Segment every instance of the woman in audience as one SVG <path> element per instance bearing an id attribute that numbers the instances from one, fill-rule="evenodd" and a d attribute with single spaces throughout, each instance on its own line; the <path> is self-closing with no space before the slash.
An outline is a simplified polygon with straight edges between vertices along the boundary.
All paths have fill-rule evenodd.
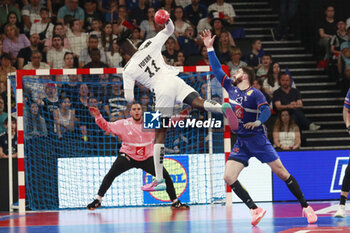
<path id="1" fill-rule="evenodd" d="M 113 34 L 112 29 L 112 24 L 110 23 L 105 23 L 103 29 L 101 33 L 101 39 L 100 37 L 102 48 L 103 48 L 105 52 L 110 51 L 111 51 L 112 47 L 112 41 L 117 38 L 117 36 Z"/>
<path id="2" fill-rule="evenodd" d="M 231 45 L 229 39 L 229 35 L 231 34 L 227 31 L 223 31 L 220 36 L 219 41 L 219 50 L 217 51 L 217 55 L 220 61 L 220 62 L 225 64 L 229 61 L 231 60 L 230 51 Z"/>
<path id="3" fill-rule="evenodd" d="M 5 34 L 6 36 L 3 42 L 3 51 L 10 54 L 12 63 L 14 64 L 17 62 L 17 58 L 19 50 L 23 48 L 28 47 L 30 46 L 30 42 L 27 37 L 23 34 L 19 34 L 19 30 L 15 25 L 11 25 L 9 24 L 5 26 Z"/>
<path id="4" fill-rule="evenodd" d="M 140 36 L 142 40 L 145 40 L 151 38 L 155 36 L 157 32 L 156 31 L 156 26 L 154 21 L 155 9 L 156 8 L 150 7 L 147 11 L 147 19 L 142 21 L 140 25 Z"/>
<path id="5" fill-rule="evenodd" d="M 281 110 L 283 111 L 279 112 L 278 117 L 274 126 L 273 133 L 273 137 L 274 145 L 278 148 L 282 149 L 283 150 L 296 150 L 300 148 L 301 140 L 300 132 L 299 128 L 294 122 L 288 110 Z"/>
<path id="6" fill-rule="evenodd" d="M 279 63 L 277 62 L 273 62 L 270 66 L 266 76 L 268 77 L 265 80 L 264 78 L 263 86 L 264 92 L 268 94 L 272 99 L 273 96 L 273 92 L 277 90 L 280 87 L 278 81 L 279 75 L 281 74 L 280 69 Z"/>
<path id="7" fill-rule="evenodd" d="M 7 20 L 5 24 L 3 25 L 6 26 L 7 24 L 14 25 L 19 29 L 20 33 L 23 33 L 23 23 L 22 25 L 20 21 L 17 17 L 17 14 L 15 12 L 11 11 L 7 16 Z M 3 30 L 4 32 L 4 29 Z"/>
<path id="8" fill-rule="evenodd" d="M 171 14 L 172 15 L 175 9 L 176 5 L 175 0 L 162 0 L 161 3 L 160 9 L 163 9 L 169 12 L 169 14 Z"/>
<path id="9" fill-rule="evenodd" d="M 173 65 L 176 66 L 185 66 L 185 59 L 186 59 L 183 51 L 178 51 L 177 56 L 177 58 Z"/>
<path id="10" fill-rule="evenodd" d="M 64 64 L 63 69 L 73 69 L 78 67 L 74 64 L 74 54 L 71 52 L 66 52 L 64 55 Z M 57 75 L 56 78 L 56 82 L 69 82 L 69 76 L 67 75 Z M 62 86 L 62 83 L 58 83 L 57 86 L 60 87 Z"/>
<path id="11" fill-rule="evenodd" d="M 175 28 L 174 33 L 174 34 L 176 37 L 177 38 L 182 35 L 184 35 L 186 28 L 190 26 L 190 25 L 186 20 L 184 15 L 184 11 L 182 7 L 181 6 L 177 6 L 176 8 L 175 6 L 174 16 L 173 20 Z"/>
<path id="12" fill-rule="evenodd" d="M 58 138 L 61 138 L 65 137 L 70 134 L 74 131 L 74 128 L 75 110 L 70 108 L 72 104 L 69 97 L 64 97 L 61 102 L 60 108 L 55 110 L 55 121 L 57 130 Z"/>
<path id="13" fill-rule="evenodd" d="M 132 33 L 131 38 L 131 40 L 136 47 L 139 47 L 142 43 L 142 42 L 140 34 L 140 30 L 139 28 L 135 28 Z"/>
<path id="14" fill-rule="evenodd" d="M 106 53 L 107 57 L 108 65 L 111 67 L 122 67 L 122 63 L 123 59 L 119 52 L 119 47 L 117 43 L 117 39 L 114 39 L 112 43 L 111 50 Z"/>
<path id="15" fill-rule="evenodd" d="M 248 64 L 241 60 L 242 54 L 240 48 L 236 47 L 230 47 L 230 57 L 231 59 L 227 64 L 229 68 L 230 72 L 230 76 L 233 77 L 233 74 L 236 73 L 237 70 L 247 65 Z"/>
<path id="16" fill-rule="evenodd" d="M 39 110 L 38 103 L 34 102 L 30 104 L 30 108 L 25 123 L 24 121 L 25 125 L 26 139 L 30 139 L 38 137 L 44 137 L 48 135 L 45 119 L 40 115 Z"/>
<path id="17" fill-rule="evenodd" d="M 11 57 L 9 54 L 5 53 L 3 53 L 0 58 L 0 63 L 1 61 L 0 68 L 0 83 L 2 84 L 1 87 L 1 92 L 5 89 L 7 88 L 7 77 L 8 73 L 15 72 L 16 70 L 16 68 L 15 67 L 11 65 Z"/>
<path id="18" fill-rule="evenodd" d="M 210 65 L 208 56 L 207 49 L 205 46 L 202 46 L 200 50 L 202 52 L 200 52 L 202 57 L 203 58 L 196 63 L 197 66 L 206 65 Z"/>

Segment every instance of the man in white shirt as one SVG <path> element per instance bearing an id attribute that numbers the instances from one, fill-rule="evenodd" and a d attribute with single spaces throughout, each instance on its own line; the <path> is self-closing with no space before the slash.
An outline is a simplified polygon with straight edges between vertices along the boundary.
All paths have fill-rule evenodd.
<path id="1" fill-rule="evenodd" d="M 161 48 L 174 31 L 174 25 L 171 19 L 168 18 L 165 24 L 165 28 L 159 32 L 156 36 L 147 40 L 137 49 L 130 40 L 131 32 L 121 34 L 118 39 L 118 43 L 123 54 L 131 56 L 129 61 L 124 67 L 123 78 L 125 98 L 130 104 L 134 99 L 134 89 L 135 81 L 139 82 L 155 94 L 155 106 L 157 113 L 164 118 L 170 118 L 173 113 L 173 109 L 176 103 L 185 103 L 199 109 L 221 114 L 224 113 L 228 118 L 229 123 L 232 129 L 238 125 L 237 118 L 230 107 L 223 107 L 215 101 L 202 99 L 196 91 L 190 86 L 185 83 L 178 75 L 179 71 L 174 67 L 166 64 L 161 52 Z M 166 187 L 162 172 L 163 166 L 163 160 L 165 147 L 164 146 L 167 128 L 155 129 L 154 162 L 156 174 L 156 180 L 150 184 L 141 187 L 145 191 L 156 191 L 165 190 Z"/>
<path id="2" fill-rule="evenodd" d="M 232 25 L 234 22 L 234 18 L 236 15 L 232 5 L 228 3 L 225 3 L 224 0 L 216 0 L 216 3 L 211 4 L 208 8 L 208 11 L 216 11 L 220 13 L 218 14 L 223 14 L 223 19 L 227 21 L 228 23 Z"/>
<path id="3" fill-rule="evenodd" d="M 43 40 L 50 37 L 52 33 L 54 25 L 51 22 L 50 24 L 49 13 L 49 9 L 47 8 L 41 8 L 40 11 L 41 21 L 37 22 L 33 24 L 30 30 L 30 35 L 35 34 L 35 33 L 40 35 L 40 33 L 44 32 L 45 30 L 45 34 L 44 37 L 41 36 L 41 40 Z"/>
<path id="4" fill-rule="evenodd" d="M 40 10 L 42 7 L 40 0 L 29 0 L 30 3 L 24 6 L 22 10 L 22 13 L 24 25 L 24 31 L 29 33 L 32 25 L 33 24 L 37 22 L 40 22 L 41 19 L 40 14 Z"/>
<path id="5" fill-rule="evenodd" d="M 47 61 L 51 68 L 56 69 L 58 69 L 63 68 L 64 64 L 64 55 L 66 52 L 70 52 L 69 50 L 63 47 L 63 38 L 59 35 L 54 35 L 52 38 L 52 42 L 53 48 L 48 51 L 47 56 Z"/>

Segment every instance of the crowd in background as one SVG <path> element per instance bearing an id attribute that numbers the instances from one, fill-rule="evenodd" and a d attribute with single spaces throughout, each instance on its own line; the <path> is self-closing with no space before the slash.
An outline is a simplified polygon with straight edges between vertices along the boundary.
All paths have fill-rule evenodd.
<path id="1" fill-rule="evenodd" d="M 217 56 L 222 64 L 227 64 L 231 75 L 242 66 L 250 66 L 255 69 L 257 78 L 253 86 L 264 93 L 273 113 L 273 121 L 267 124 L 269 132 L 273 132 L 273 139 L 275 146 L 284 150 L 296 149 L 300 147 L 300 130 L 316 130 L 320 128 L 304 116 L 302 109 L 302 99 L 289 72 L 283 72 L 278 62 L 269 54 L 265 53 L 260 38 L 252 39 L 250 51 L 244 54 L 234 40 L 242 37 L 243 28 L 235 26 L 235 11 L 231 4 L 221 0 L 210 1 L 196 0 L 87 0 L 83 1 L 73 0 L 21 0 L 16 1 L 2 0 L 0 7 L 0 103 L 0 121 L 4 122 L 0 127 L 0 133 L 5 134 L 5 115 L 8 110 L 6 105 L 7 97 L 7 74 L 19 69 L 42 69 L 123 67 L 130 58 L 119 50 L 117 42 L 118 35 L 127 28 L 133 29 L 131 40 L 137 47 L 145 40 L 156 35 L 163 27 L 154 23 L 154 14 L 160 7 L 170 12 L 176 31 L 166 42 L 162 49 L 165 62 L 173 66 L 196 65 L 209 65 L 207 51 L 199 36 L 204 29 L 210 29 L 216 37 L 214 45 Z M 113 121 L 129 116 L 123 92 L 122 78 L 117 75 L 58 75 L 39 78 L 40 82 L 36 81 L 37 77 L 27 77 L 29 81 L 24 87 L 26 106 L 26 116 L 31 119 L 30 124 L 26 124 L 26 138 L 51 136 L 59 138 L 70 137 L 71 132 L 79 133 L 79 140 L 88 141 L 95 136 L 88 133 L 104 134 L 97 127 L 88 111 L 88 106 L 98 106 L 109 121 Z M 336 57 L 337 74 L 350 78 L 350 53 L 343 49 L 350 48 L 349 33 L 344 20 L 336 21 L 333 17 L 335 8 L 327 7 L 325 12 L 326 18 L 319 27 L 320 44 L 325 50 L 324 60 L 330 60 Z M 138 82 L 135 88 L 136 100 L 142 104 L 144 110 L 150 110 L 153 103 L 152 94 Z M 186 82 L 197 90 L 206 99 L 206 76 L 187 74 Z M 288 17 L 275 29 L 276 39 L 286 39 L 290 22 Z M 213 99 L 222 100 L 220 84 L 213 81 Z M 5 153 L 0 153 L 0 157 L 5 157 Z M 345 22 L 350 24 L 350 18 Z"/>

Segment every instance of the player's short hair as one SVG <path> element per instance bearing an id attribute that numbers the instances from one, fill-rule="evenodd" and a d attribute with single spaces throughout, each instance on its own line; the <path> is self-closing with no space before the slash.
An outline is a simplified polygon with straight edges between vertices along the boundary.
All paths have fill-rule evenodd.
<path id="1" fill-rule="evenodd" d="M 249 80 L 251 86 L 256 78 L 255 73 L 253 69 L 253 68 L 246 66 L 244 67 L 242 67 L 243 72 L 247 74 L 248 76 L 248 78 Z"/>
<path id="2" fill-rule="evenodd" d="M 117 43 L 120 47 L 121 46 L 125 43 L 128 42 L 126 43 L 130 43 L 129 38 L 130 40 L 133 31 L 131 29 L 127 29 L 123 31 L 117 39 Z"/>
<path id="3" fill-rule="evenodd" d="M 140 105 L 141 109 L 142 107 L 141 103 L 137 102 L 135 102 L 131 104 L 130 108 L 130 110 L 132 106 L 135 105 Z"/>
<path id="4" fill-rule="evenodd" d="M 48 13 L 49 13 L 49 9 L 47 7 L 43 7 L 40 9 L 40 13 L 44 11 Z"/>

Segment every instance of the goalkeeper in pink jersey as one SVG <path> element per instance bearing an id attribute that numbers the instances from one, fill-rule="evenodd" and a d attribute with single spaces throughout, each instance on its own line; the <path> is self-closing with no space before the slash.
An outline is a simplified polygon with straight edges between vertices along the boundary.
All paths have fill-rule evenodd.
<path id="1" fill-rule="evenodd" d="M 101 129 L 119 136 L 123 142 L 119 152 L 119 155 L 113 164 L 111 168 L 104 178 L 98 192 L 97 198 L 91 203 L 87 205 L 88 209 L 93 210 L 101 206 L 101 202 L 104 195 L 109 188 L 116 177 L 132 168 L 141 168 L 146 172 L 154 176 L 155 175 L 155 171 L 153 159 L 153 148 L 155 136 L 154 130 L 145 131 L 142 126 L 143 121 L 142 114 L 142 109 L 139 103 L 132 104 L 130 112 L 131 118 L 124 119 L 113 122 L 107 122 L 102 116 L 98 108 L 92 107 L 89 108 L 90 113 L 95 117 L 95 121 Z M 172 203 L 171 208 L 174 209 L 187 209 L 190 207 L 180 202 L 177 198 L 173 182 L 169 174 L 165 168 L 163 168 L 163 174 L 166 184 L 166 190 Z"/>
<path id="2" fill-rule="evenodd" d="M 205 100 L 200 97 L 197 91 L 183 81 L 178 75 L 179 72 L 177 68 L 166 64 L 161 52 L 162 47 L 167 40 L 174 32 L 174 24 L 169 17 L 164 25 L 164 29 L 157 33 L 157 35 L 144 41 L 137 49 L 130 40 L 131 31 L 126 31 L 120 34 L 117 41 L 122 54 L 130 56 L 130 59 L 123 69 L 123 80 L 125 99 L 131 104 L 134 99 L 134 86 L 136 81 L 140 83 L 153 92 L 155 99 L 155 109 L 162 118 L 169 119 L 173 114 L 173 109 L 176 103 L 185 103 L 195 108 L 215 113 L 223 114 L 227 117 L 230 127 L 235 130 L 238 126 L 238 120 L 228 103 L 224 108 L 218 103 L 212 100 Z M 142 187 L 143 191 L 159 191 L 167 189 L 162 173 L 164 150 L 164 146 L 167 130 L 167 128 L 161 128 L 155 130 L 154 160 L 156 173 L 156 177 L 155 181 Z"/>

